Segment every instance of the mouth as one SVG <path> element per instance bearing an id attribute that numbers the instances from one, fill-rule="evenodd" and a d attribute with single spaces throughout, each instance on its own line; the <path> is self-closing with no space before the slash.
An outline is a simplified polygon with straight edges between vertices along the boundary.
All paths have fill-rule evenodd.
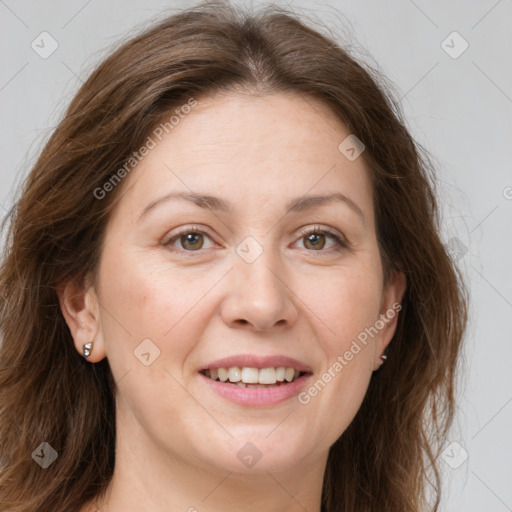
<path id="1" fill-rule="evenodd" d="M 251 388 L 255 389 L 274 388 L 285 386 L 310 373 L 291 367 L 267 367 L 263 368 L 249 367 L 235 367 L 221 367 L 201 370 L 200 373 L 211 380 L 233 385 L 242 388 Z"/>

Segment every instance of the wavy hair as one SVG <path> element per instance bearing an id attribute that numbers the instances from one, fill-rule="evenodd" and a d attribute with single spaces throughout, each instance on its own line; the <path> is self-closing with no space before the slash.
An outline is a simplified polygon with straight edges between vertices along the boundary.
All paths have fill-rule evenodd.
<path id="1" fill-rule="evenodd" d="M 115 460 L 115 417 L 114 382 L 107 358 L 96 364 L 87 363 L 78 353 L 59 306 L 57 287 L 65 278 L 82 282 L 97 269 L 108 218 L 123 191 L 123 182 L 100 200 L 95 192 L 115 174 L 170 112 L 191 98 L 206 97 L 220 90 L 262 95 L 287 92 L 322 101 L 367 147 L 362 156 L 372 182 L 377 237 L 386 276 L 394 268 L 403 271 L 408 282 L 396 331 L 388 349 L 388 362 L 372 376 L 365 399 L 353 421 L 330 449 L 323 483 L 322 512 L 415 512 L 439 509 L 441 486 L 438 458 L 454 415 L 458 360 L 467 318 L 467 296 L 461 276 L 440 239 L 440 224 L 431 156 L 409 135 L 401 108 L 380 72 L 350 56 L 348 48 L 289 10 L 271 4 L 251 14 L 224 2 L 205 2 L 167 16 L 114 49 L 79 89 L 19 190 L 19 194 L 3 224 L 6 240 L 0 265 L 0 509 L 6 512 L 75 512 L 104 491 L 112 478 Z M 58 460 L 43 472 L 30 455 L 45 440 L 58 452 Z"/>

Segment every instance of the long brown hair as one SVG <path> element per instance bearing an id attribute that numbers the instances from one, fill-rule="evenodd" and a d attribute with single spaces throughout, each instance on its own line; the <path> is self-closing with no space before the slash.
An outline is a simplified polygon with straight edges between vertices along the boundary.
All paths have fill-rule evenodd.
<path id="1" fill-rule="evenodd" d="M 115 459 L 114 382 L 107 359 L 90 365 L 77 352 L 59 306 L 56 286 L 67 278 L 80 282 L 97 268 L 109 214 L 121 196 L 122 182 L 98 200 L 98 192 L 143 144 L 152 130 L 177 106 L 219 91 L 241 91 L 251 94 L 298 93 L 305 99 L 320 99 L 365 145 L 364 159 L 373 184 L 377 235 L 385 271 L 398 267 L 407 277 L 407 286 L 396 332 L 387 350 L 388 360 L 372 377 L 365 399 L 353 422 L 330 449 L 322 494 L 323 512 L 417 512 L 426 508 L 428 494 L 434 498 L 428 508 L 437 511 L 440 499 L 439 453 L 453 418 L 457 362 L 466 322 L 467 295 L 461 277 L 441 242 L 432 163 L 426 151 L 409 136 L 399 104 L 374 68 L 358 63 L 336 40 L 300 20 L 299 16 L 274 4 L 251 14 L 222 2 L 202 3 L 167 17 L 116 49 L 80 88 L 30 173 L 2 227 L 9 225 L 0 270 L 0 314 L 2 341 L 0 352 L 0 509 L 7 512 L 73 512 L 104 491 L 112 477 Z M 58 459 L 44 471 L 30 455 L 45 441 L 58 453 Z"/>

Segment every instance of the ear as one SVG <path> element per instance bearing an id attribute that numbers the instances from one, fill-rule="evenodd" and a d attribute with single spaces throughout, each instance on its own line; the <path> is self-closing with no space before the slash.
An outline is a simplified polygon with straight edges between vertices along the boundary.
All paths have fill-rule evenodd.
<path id="1" fill-rule="evenodd" d="M 391 341 L 396 330 L 398 321 L 399 311 L 402 309 L 401 302 L 406 289 L 406 277 L 402 271 L 394 270 L 384 288 L 382 296 L 379 327 L 383 326 L 379 331 L 379 336 L 375 338 L 374 370 L 378 369 L 383 363 L 381 357 L 384 351 Z"/>
<path id="2" fill-rule="evenodd" d="M 59 298 L 60 307 L 66 322 L 71 332 L 76 349 L 83 356 L 83 345 L 90 342 L 94 341 L 91 353 L 87 359 L 90 362 L 97 362 L 101 360 L 106 356 L 100 327 L 99 303 L 93 287 L 90 284 L 85 287 L 74 280 L 71 279 L 61 283 L 57 287 L 57 294 Z"/>

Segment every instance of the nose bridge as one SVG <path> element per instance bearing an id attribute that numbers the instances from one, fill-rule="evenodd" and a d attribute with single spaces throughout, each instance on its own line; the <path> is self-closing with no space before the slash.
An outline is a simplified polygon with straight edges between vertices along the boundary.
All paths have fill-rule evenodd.
<path id="1" fill-rule="evenodd" d="M 236 265 L 242 283 L 248 283 L 247 287 L 251 292 L 251 296 L 255 298 L 259 297 L 262 291 L 269 301 L 271 297 L 268 294 L 274 295 L 276 291 L 278 291 L 280 287 L 277 281 L 276 272 L 271 270 L 276 268 L 276 259 L 271 253 L 271 249 L 265 249 L 262 253 L 255 261 L 248 262 L 240 258 Z"/>
<path id="2" fill-rule="evenodd" d="M 238 258 L 236 258 L 235 270 L 240 279 L 239 282 L 243 287 L 245 292 L 248 292 L 253 301 L 260 301 L 263 303 L 268 303 L 277 299 L 282 293 L 282 284 L 277 280 L 276 271 L 279 264 L 270 243 L 266 243 L 264 246 L 253 237 L 246 237 L 236 248 Z"/>

